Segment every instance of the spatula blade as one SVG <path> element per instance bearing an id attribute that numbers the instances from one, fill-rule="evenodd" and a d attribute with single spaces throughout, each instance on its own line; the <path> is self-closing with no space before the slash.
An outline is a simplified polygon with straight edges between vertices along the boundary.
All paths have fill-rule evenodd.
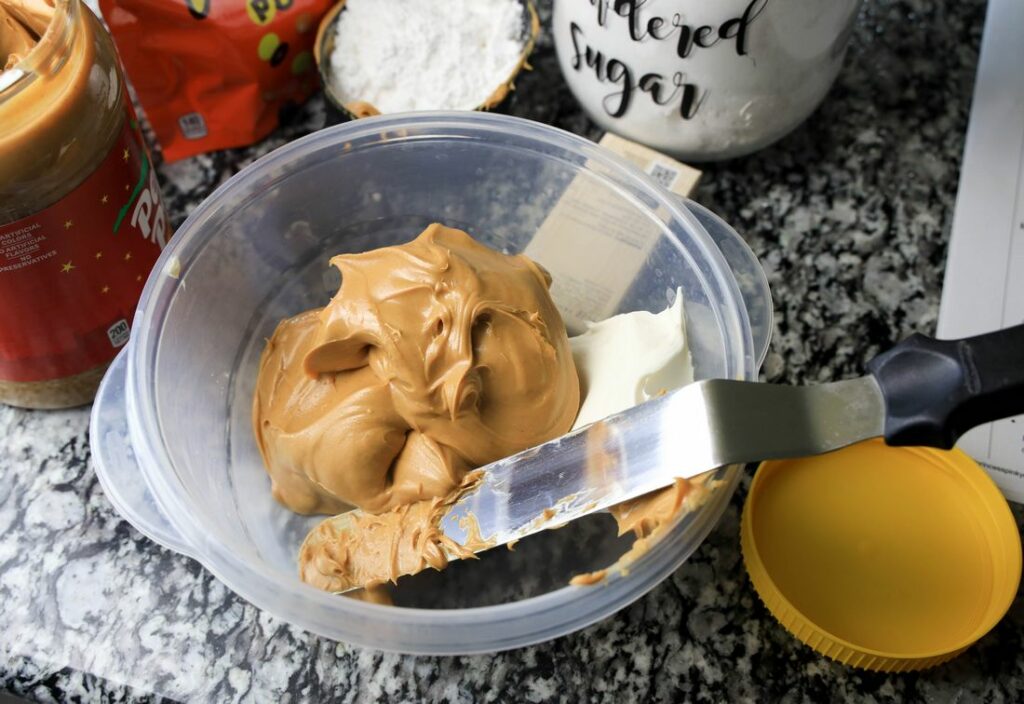
<path id="1" fill-rule="evenodd" d="M 471 529 L 489 545 L 501 545 L 672 484 L 676 478 L 689 478 L 729 464 L 820 454 L 884 433 L 885 404 L 873 376 L 857 379 L 807 387 L 785 386 L 715 379 L 697 382 L 545 444 L 485 466 L 481 481 L 455 503 L 441 519 L 442 532 L 459 544 L 468 543 Z"/>

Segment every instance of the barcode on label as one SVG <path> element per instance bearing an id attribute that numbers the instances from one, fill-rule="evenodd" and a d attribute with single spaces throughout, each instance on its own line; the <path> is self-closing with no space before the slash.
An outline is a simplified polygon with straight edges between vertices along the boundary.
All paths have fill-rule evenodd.
<path id="1" fill-rule="evenodd" d="M 109 341 L 113 347 L 118 348 L 124 345 L 129 340 L 130 329 L 126 319 L 121 319 L 109 327 L 107 332 Z"/>
<path id="2" fill-rule="evenodd" d="M 207 136 L 207 129 L 204 118 L 198 113 L 194 112 L 181 116 L 178 120 L 179 126 L 183 135 L 187 139 L 200 139 Z"/>
<path id="3" fill-rule="evenodd" d="M 654 179 L 657 183 L 667 189 L 671 189 L 679 176 L 679 171 L 675 169 L 658 162 L 654 162 L 648 167 L 647 171 Z"/>

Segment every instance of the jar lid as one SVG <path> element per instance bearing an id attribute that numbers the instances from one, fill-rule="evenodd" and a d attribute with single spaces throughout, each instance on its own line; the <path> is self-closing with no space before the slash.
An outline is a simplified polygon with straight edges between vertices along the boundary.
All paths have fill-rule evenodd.
<path id="1" fill-rule="evenodd" d="M 1016 595 L 1021 573 L 1021 542 L 1016 523 L 1003 496 L 982 468 L 961 451 L 890 447 L 873 439 L 824 456 L 762 463 L 754 477 L 744 508 L 741 531 L 743 557 L 755 589 L 770 612 L 798 639 L 830 658 L 855 667 L 886 672 L 928 668 L 953 658 L 991 630 L 1007 611 Z"/>

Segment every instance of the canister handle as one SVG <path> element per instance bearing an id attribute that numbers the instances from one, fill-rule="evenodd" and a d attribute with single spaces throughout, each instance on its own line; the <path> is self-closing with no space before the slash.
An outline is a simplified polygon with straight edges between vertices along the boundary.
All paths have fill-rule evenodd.
<path id="1" fill-rule="evenodd" d="M 127 345 L 112 362 L 101 383 L 92 410 L 89 431 L 92 463 L 104 492 L 117 511 L 145 536 L 162 546 L 189 557 L 195 557 L 191 548 L 162 513 L 150 489 L 138 464 L 130 441 L 125 399 L 126 356 Z"/>

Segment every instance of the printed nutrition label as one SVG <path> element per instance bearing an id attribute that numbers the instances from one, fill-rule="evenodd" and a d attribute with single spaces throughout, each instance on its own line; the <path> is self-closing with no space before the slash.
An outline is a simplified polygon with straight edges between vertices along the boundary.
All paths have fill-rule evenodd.
<path id="1" fill-rule="evenodd" d="M 943 338 L 965 337 L 1024 323 L 1024 71 L 1024 42 L 1019 41 L 1019 28 L 1024 26 L 1024 4 L 1018 0 L 990 0 L 962 168 L 937 333 Z M 1024 415 L 977 428 L 964 436 L 958 446 L 985 466 L 1009 499 L 1024 503 Z"/>

